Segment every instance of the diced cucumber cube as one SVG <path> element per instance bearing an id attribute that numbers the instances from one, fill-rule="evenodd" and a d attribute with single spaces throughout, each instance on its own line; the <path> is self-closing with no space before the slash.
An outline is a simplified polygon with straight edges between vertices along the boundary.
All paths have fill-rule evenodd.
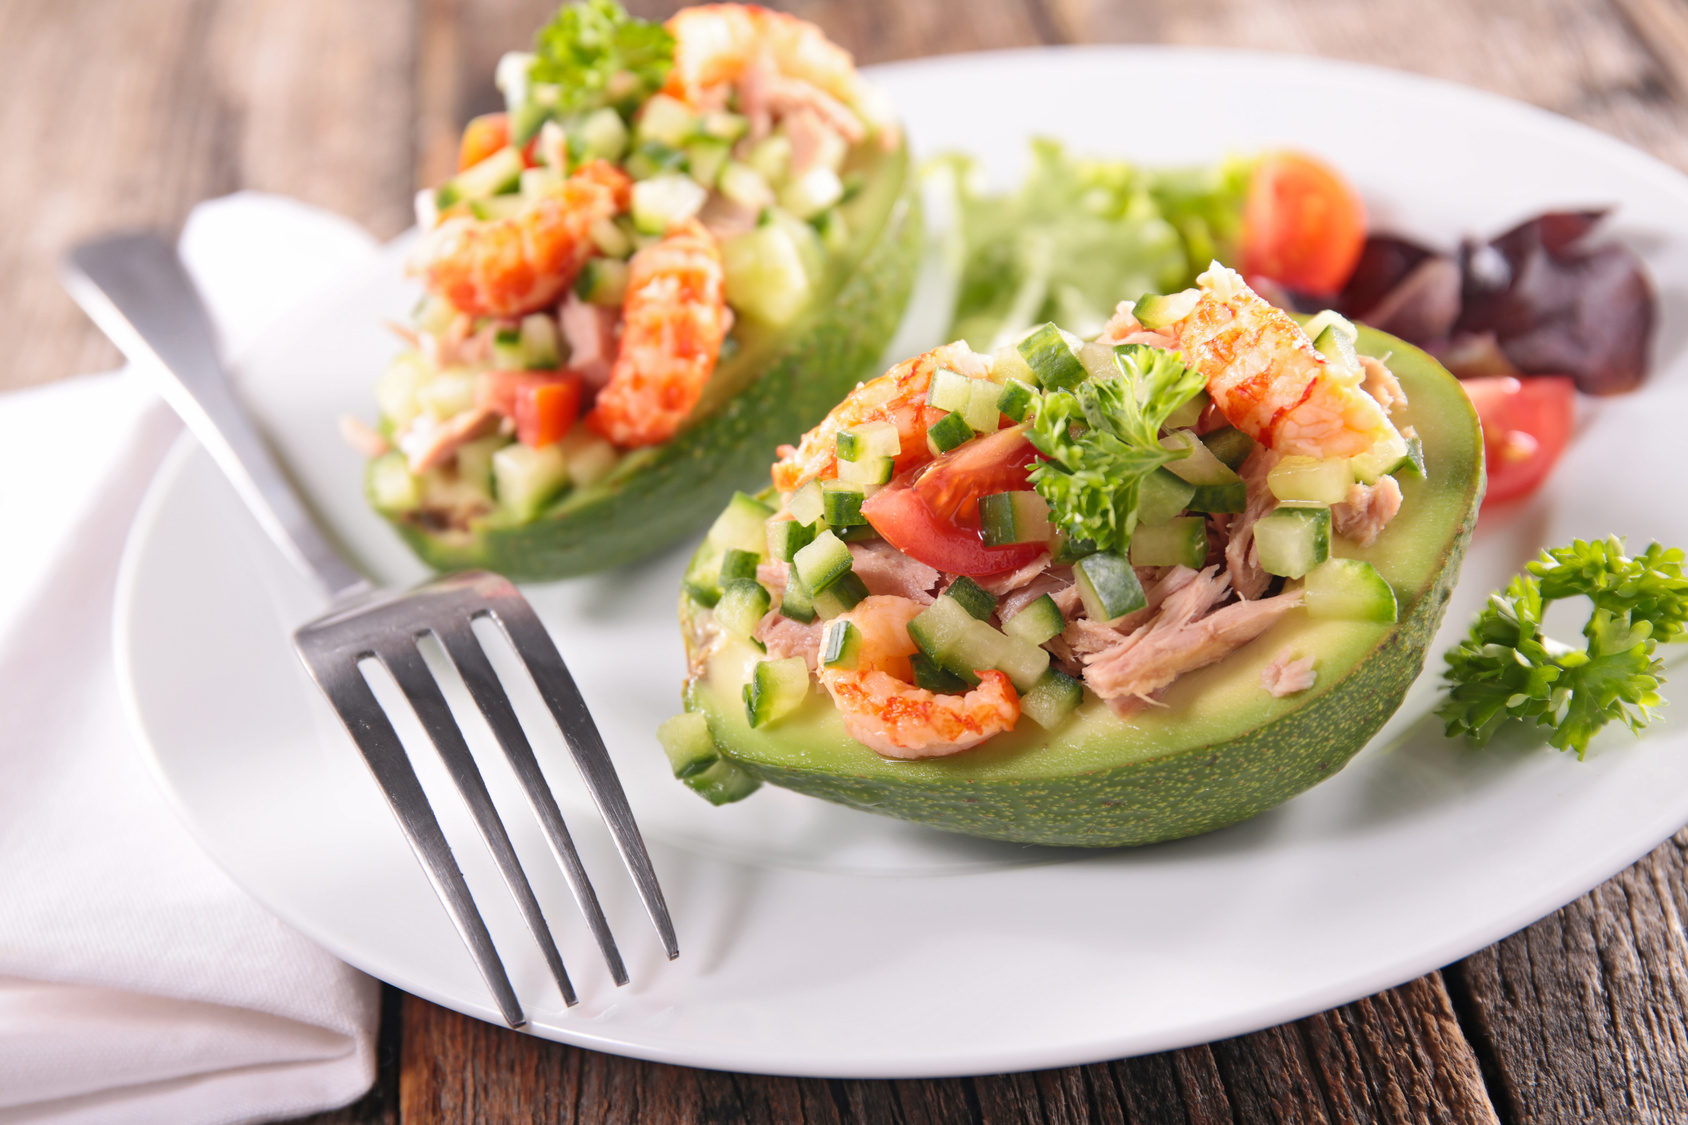
<path id="1" fill-rule="evenodd" d="M 718 584 L 724 589 L 729 582 L 741 579 L 755 579 L 760 561 L 760 557 L 757 553 L 733 547 L 726 549 L 722 556 L 718 578 Z"/>
<path id="2" fill-rule="evenodd" d="M 970 428 L 979 433 L 990 433 L 998 429 L 1000 418 L 998 403 L 1002 388 L 987 379 L 969 379 L 969 398 L 962 412 Z"/>
<path id="3" fill-rule="evenodd" d="M 514 147 L 506 146 L 468 168 L 461 171 L 441 189 L 440 204 L 442 208 L 459 201 L 485 199 L 494 195 L 517 191 L 524 164 L 520 152 Z M 446 188 L 450 188 L 451 202 L 445 202 Z"/>
<path id="4" fill-rule="evenodd" d="M 1051 564 L 1059 566 L 1071 564 L 1097 551 L 1097 545 L 1090 540 L 1073 537 L 1068 531 L 1058 528 L 1052 550 Z"/>
<path id="5" fill-rule="evenodd" d="M 1398 618 L 1398 604 L 1394 591 L 1371 564 L 1359 560 L 1332 558 L 1307 573 L 1304 585 L 1306 609 L 1312 617 L 1391 623 Z"/>
<path id="6" fill-rule="evenodd" d="M 822 517 L 832 528 L 842 528 L 860 525 L 867 522 L 860 510 L 865 497 L 863 485 L 842 478 L 822 481 L 823 512 Z"/>
<path id="7" fill-rule="evenodd" d="M 1066 626 L 1064 617 L 1051 595 L 1045 594 L 1024 607 L 1002 625 L 1005 635 L 1018 638 L 1030 644 L 1041 645 L 1063 632 Z"/>
<path id="8" fill-rule="evenodd" d="M 1117 553 L 1098 551 L 1074 562 L 1074 571 L 1081 598 L 1091 619 L 1099 623 L 1116 621 L 1126 614 L 1142 608 L 1147 604 L 1144 591 L 1128 560 Z"/>
<path id="9" fill-rule="evenodd" d="M 411 472 L 404 454 L 394 451 L 383 455 L 372 462 L 368 471 L 368 487 L 372 505 L 381 511 L 393 513 L 412 511 L 421 503 L 421 493 L 417 480 Z"/>
<path id="10" fill-rule="evenodd" d="M 996 405 L 1000 413 L 1016 423 L 1025 421 L 1031 412 L 1033 405 L 1040 397 L 1037 391 L 1031 386 L 1017 378 L 1010 378 L 1004 383 Z"/>
<path id="11" fill-rule="evenodd" d="M 758 212 L 773 204 L 776 196 L 764 177 L 755 169 L 741 162 L 729 160 L 720 171 L 717 180 L 717 188 L 726 199 L 754 212 Z"/>
<path id="12" fill-rule="evenodd" d="M 970 668 L 957 668 L 963 661 L 959 658 L 968 637 L 979 622 L 955 599 L 941 597 L 910 621 L 907 628 L 910 638 L 925 656 L 939 666 L 964 673 L 970 685 L 977 682 Z"/>
<path id="13" fill-rule="evenodd" d="M 1181 429 L 1195 427 L 1211 400 L 1206 391 L 1198 391 L 1196 395 L 1182 404 L 1169 414 L 1163 424 L 1165 429 Z"/>
<path id="14" fill-rule="evenodd" d="M 1427 473 L 1422 441 L 1417 433 L 1403 436 L 1407 447 L 1407 453 L 1386 475 L 1424 479 Z"/>
<path id="15" fill-rule="evenodd" d="M 1361 369 L 1355 345 L 1355 336 L 1342 331 L 1336 324 L 1330 324 L 1322 329 L 1317 336 L 1313 338 L 1313 347 L 1333 365 L 1340 367 L 1350 373 L 1359 373 Z"/>
<path id="16" fill-rule="evenodd" d="M 1144 328 L 1153 331 L 1172 324 L 1188 316 L 1194 309 L 1200 298 L 1200 290 L 1192 288 L 1177 293 L 1162 295 L 1147 294 L 1134 303 L 1133 312 Z"/>
<path id="17" fill-rule="evenodd" d="M 478 374 L 458 369 L 440 372 L 419 387 L 416 393 L 417 402 L 427 413 L 440 420 L 452 418 L 473 408 L 479 383 Z"/>
<path id="18" fill-rule="evenodd" d="M 852 571 L 852 557 L 848 547 L 829 530 L 819 532 L 813 541 L 796 552 L 792 561 L 792 569 L 811 596 L 820 593 L 844 574 Z"/>
<path id="19" fill-rule="evenodd" d="M 1007 636 L 971 614 L 957 598 L 943 596 L 914 618 L 908 625 L 909 636 L 928 659 L 958 675 L 970 685 L 978 682 L 977 671 L 996 668 L 1006 674 L 1019 690 L 1025 690 L 1035 683 L 1048 665 L 1049 655 L 1046 651 L 1021 639 Z"/>
<path id="20" fill-rule="evenodd" d="M 805 624 L 814 622 L 816 615 L 812 597 L 793 572 L 785 588 L 780 609 L 781 615 Z"/>
<path id="21" fill-rule="evenodd" d="M 702 772 L 719 760 L 719 754 L 703 713 L 687 712 L 672 717 L 659 725 L 656 732 L 658 740 L 667 755 L 676 778 L 684 779 Z"/>
<path id="22" fill-rule="evenodd" d="M 675 147 L 683 146 L 699 130 L 700 120 L 685 103 L 666 94 L 657 93 L 645 101 L 636 124 L 636 136 L 640 139 L 651 139 Z"/>
<path id="23" fill-rule="evenodd" d="M 854 608 L 868 593 L 864 581 L 852 571 L 848 571 L 826 588 L 812 596 L 813 610 L 823 619 L 829 620 Z"/>
<path id="24" fill-rule="evenodd" d="M 1137 512 L 1139 529 L 1164 524 L 1186 510 L 1195 494 L 1196 487 L 1164 468 L 1160 467 L 1140 480 Z"/>
<path id="25" fill-rule="evenodd" d="M 629 271 L 628 262 L 612 257 L 594 257 L 589 259 L 577 277 L 575 284 L 575 293 L 585 302 L 604 307 L 620 308 L 624 304 Z"/>
<path id="26" fill-rule="evenodd" d="M 1246 484 L 1239 480 L 1226 484 L 1197 486 L 1187 507 L 1189 511 L 1207 513 L 1239 513 L 1245 510 L 1247 499 Z"/>
<path id="27" fill-rule="evenodd" d="M 726 143 L 710 139 L 692 141 L 685 147 L 687 172 L 694 180 L 706 188 L 715 187 L 729 158 L 729 148 Z"/>
<path id="28" fill-rule="evenodd" d="M 936 694 L 965 694 L 969 687 L 968 681 L 938 664 L 923 653 L 917 652 L 909 657 L 916 686 Z"/>
<path id="29" fill-rule="evenodd" d="M 987 620 L 996 610 L 997 598 L 977 584 L 974 580 L 966 576 L 958 576 L 944 592 L 942 596 L 953 598 L 974 618 L 980 620 Z"/>
<path id="30" fill-rule="evenodd" d="M 492 359 L 495 367 L 501 370 L 520 370 L 524 368 L 525 357 L 521 345 L 521 335 L 519 326 L 505 326 L 497 329 L 494 335 Z"/>
<path id="31" fill-rule="evenodd" d="M 624 170 L 637 182 L 665 175 L 675 175 L 690 180 L 683 172 L 686 161 L 685 150 L 653 140 L 645 140 L 635 143 L 633 150 L 623 163 Z"/>
<path id="32" fill-rule="evenodd" d="M 766 588 L 752 578 L 735 578 L 728 580 L 723 572 L 722 592 L 714 610 L 716 620 L 731 634 L 748 640 L 771 605 L 771 597 Z"/>
<path id="33" fill-rule="evenodd" d="M 928 390 L 927 404 L 938 410 L 957 412 L 965 410 L 970 398 L 971 379 L 947 368 L 940 368 L 933 373 Z"/>
<path id="34" fill-rule="evenodd" d="M 1176 518 L 1153 526 L 1139 526 L 1133 534 L 1129 546 L 1129 560 L 1134 567 L 1186 566 L 1192 569 L 1201 569 L 1208 555 L 1208 541 L 1205 518 L 1198 516 Z"/>
<path id="35" fill-rule="evenodd" d="M 1049 518 L 1049 508 L 1046 500 L 1036 492 L 1028 490 L 994 494 L 980 498 L 978 502 L 982 539 L 986 546 L 993 547 L 1030 542 L 1047 542 L 1054 538 L 1054 530 Z"/>
<path id="36" fill-rule="evenodd" d="M 754 728 L 769 724 L 797 709 L 809 693 L 810 679 L 806 662 L 800 655 L 782 659 L 758 661 L 746 686 L 744 694 L 749 723 Z"/>
<path id="37" fill-rule="evenodd" d="M 792 144 L 787 136 L 775 132 L 757 142 L 747 155 L 746 162 L 761 175 L 766 182 L 776 186 L 784 184 L 789 175 L 792 152 Z"/>
<path id="38" fill-rule="evenodd" d="M 980 627 L 988 632 L 988 639 L 997 653 L 993 667 L 1006 674 L 1019 692 L 1029 691 L 1049 668 L 1050 654 L 1045 649 L 1016 637 L 1009 636 L 981 622 Z"/>
<path id="39" fill-rule="evenodd" d="M 519 335 L 523 366 L 530 370 L 550 370 L 558 368 L 561 362 L 561 343 L 557 322 L 549 314 L 535 313 L 522 318 Z"/>
<path id="40" fill-rule="evenodd" d="M 1046 730 L 1053 730 L 1061 725 L 1083 700 L 1083 685 L 1081 681 L 1068 676 L 1056 669 L 1050 667 L 1032 687 L 1020 696 L 1021 713 Z"/>
<path id="41" fill-rule="evenodd" d="M 1037 383 L 1037 376 L 1016 345 L 1009 344 L 997 349 L 992 353 L 990 371 L 992 380 L 1005 385 L 1011 380 L 1016 380 L 1034 389 Z"/>
<path id="42" fill-rule="evenodd" d="M 521 195 L 505 194 L 471 201 L 468 205 L 471 214 L 478 220 L 489 221 L 513 217 L 520 212 L 525 205 L 525 200 Z"/>
<path id="43" fill-rule="evenodd" d="M 748 119 L 741 115 L 723 110 L 706 112 L 700 120 L 700 129 L 703 134 L 721 141 L 730 145 L 738 140 L 748 131 L 749 123 Z"/>
<path id="44" fill-rule="evenodd" d="M 1269 470 L 1267 482 L 1270 490 L 1279 501 L 1290 503 L 1298 502 L 1331 505 L 1344 502 L 1354 481 L 1353 472 L 1348 458 L 1315 458 L 1308 456 L 1290 455 L 1284 457 Z"/>
<path id="45" fill-rule="evenodd" d="M 709 191 L 688 176 L 674 173 L 665 173 L 633 184 L 631 209 L 636 229 L 641 233 L 660 234 L 696 215 L 707 199 Z"/>
<path id="46" fill-rule="evenodd" d="M 863 542 L 882 538 L 877 531 L 869 522 L 861 524 L 833 529 L 839 538 L 846 543 Z"/>
<path id="47" fill-rule="evenodd" d="M 1410 456 L 1406 441 L 1394 427 L 1386 422 L 1387 432 L 1374 443 L 1371 449 L 1351 459 L 1351 465 L 1355 478 L 1362 483 L 1372 485 Z"/>
<path id="48" fill-rule="evenodd" d="M 793 519 L 771 519 L 766 523 L 768 552 L 769 558 L 790 563 L 798 550 L 812 542 L 817 530 L 813 523 L 805 524 Z"/>
<path id="49" fill-rule="evenodd" d="M 823 633 L 820 654 L 820 662 L 824 667 L 852 669 L 857 668 L 862 642 L 862 632 L 851 622 L 843 619 L 830 622 Z"/>
<path id="50" fill-rule="evenodd" d="M 900 438 L 895 424 L 885 421 L 875 421 L 862 424 L 839 432 L 836 438 L 837 455 L 841 459 L 851 461 L 874 457 L 897 457 L 901 452 Z"/>
<path id="51" fill-rule="evenodd" d="M 810 219 L 835 204 L 842 198 L 844 191 L 840 178 L 832 168 L 822 165 L 810 169 L 801 176 L 789 181 L 778 193 L 777 198 L 780 205 L 800 219 Z"/>
<path id="52" fill-rule="evenodd" d="M 570 480 L 576 488 L 587 488 L 605 477 L 620 462 L 622 454 L 614 445 L 583 426 L 576 426 L 558 443 L 567 460 Z"/>
<path id="53" fill-rule="evenodd" d="M 811 525 L 822 518 L 825 504 L 821 482 L 816 479 L 807 482 L 793 492 L 787 504 L 787 509 L 798 522 Z"/>
<path id="54" fill-rule="evenodd" d="M 1246 485 L 1237 474 L 1216 457 L 1190 430 L 1177 430 L 1163 438 L 1160 444 L 1167 449 L 1189 449 L 1188 456 L 1168 463 L 1164 468 L 1196 487 L 1186 510 L 1205 512 L 1241 512 L 1246 505 Z"/>
<path id="55" fill-rule="evenodd" d="M 1120 370 L 1113 345 L 1097 341 L 1091 341 L 1083 344 L 1076 352 L 1089 377 L 1094 380 L 1111 378 L 1120 374 Z"/>
<path id="56" fill-rule="evenodd" d="M 626 259 L 633 251 L 633 243 L 627 232 L 613 219 L 603 218 L 592 223 L 589 233 L 592 242 L 602 254 L 611 259 Z"/>
<path id="57" fill-rule="evenodd" d="M 1233 427 L 1227 426 L 1201 436 L 1201 440 L 1211 453 L 1230 469 L 1237 472 L 1256 447 L 1256 442 L 1247 434 Z"/>
<path id="58" fill-rule="evenodd" d="M 492 455 L 492 466 L 499 505 L 520 520 L 530 520 L 569 483 L 567 462 L 556 443 L 535 449 L 517 441 L 502 448 Z"/>
<path id="59" fill-rule="evenodd" d="M 554 168 L 545 166 L 524 169 L 520 178 L 519 195 L 524 200 L 532 200 L 555 191 L 561 187 L 566 179 L 565 175 Z"/>
<path id="60" fill-rule="evenodd" d="M 1331 523 L 1330 508 L 1322 505 L 1298 505 L 1286 504 L 1278 507 L 1256 522 L 1253 531 L 1261 567 L 1268 573 L 1290 578 L 1302 577 L 1329 558 Z"/>
<path id="61" fill-rule="evenodd" d="M 1087 373 L 1077 354 L 1082 342 L 1051 323 L 1046 323 L 1036 329 L 1018 343 L 1017 349 L 1041 387 L 1051 390 L 1065 390 L 1075 386 L 1086 378 Z"/>
<path id="62" fill-rule="evenodd" d="M 742 492 L 735 492 L 724 510 L 711 526 L 707 536 L 708 541 L 722 549 L 735 548 L 758 555 L 766 548 L 765 523 L 774 513 L 770 506 L 759 500 Z"/>
<path id="63" fill-rule="evenodd" d="M 728 239 L 722 245 L 727 297 L 735 309 L 773 327 L 784 327 L 805 310 L 810 302 L 812 287 L 804 255 L 791 228 L 783 224 L 770 223 Z"/>
<path id="64" fill-rule="evenodd" d="M 604 107 L 590 113 L 580 125 L 578 135 L 580 154 L 583 160 L 601 159 L 614 163 L 619 161 L 626 149 L 629 137 L 627 129 L 619 113 L 612 108 Z"/>
<path id="65" fill-rule="evenodd" d="M 722 758 L 700 772 L 682 780 L 685 784 L 714 805 L 719 806 L 742 800 L 761 786 L 762 782 L 730 760 Z"/>
<path id="66" fill-rule="evenodd" d="M 838 461 L 838 477 L 840 481 L 862 486 L 880 486 L 890 482 L 894 469 L 894 460 L 889 457 L 869 457 L 854 461 L 844 460 Z M 828 523 L 832 522 L 828 516 Z"/>
<path id="67" fill-rule="evenodd" d="M 1334 310 L 1326 309 L 1312 316 L 1305 324 L 1304 331 L 1310 340 L 1317 341 L 1326 330 L 1334 328 L 1338 334 L 1346 337 L 1350 344 L 1357 343 L 1358 330 L 1355 324 Z"/>
<path id="68" fill-rule="evenodd" d="M 492 454 L 509 442 L 504 436 L 495 435 L 468 442 L 459 447 L 455 456 L 458 479 L 489 498 L 493 496 Z"/>
<path id="69" fill-rule="evenodd" d="M 974 437 L 974 432 L 961 414 L 952 412 L 945 415 L 928 429 L 927 440 L 929 448 L 936 457 L 958 447 Z"/>

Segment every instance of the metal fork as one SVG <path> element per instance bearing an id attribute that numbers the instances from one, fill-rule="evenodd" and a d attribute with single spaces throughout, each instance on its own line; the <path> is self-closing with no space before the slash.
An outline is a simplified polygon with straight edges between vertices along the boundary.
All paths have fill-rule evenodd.
<path id="1" fill-rule="evenodd" d="M 618 987 L 629 981 L 622 959 L 540 766 L 471 623 L 482 616 L 496 622 L 519 655 L 557 723 L 671 960 L 679 954 L 673 925 L 632 812 L 589 711 L 549 634 L 521 592 L 499 575 L 475 570 L 442 577 L 406 592 L 377 591 L 349 566 L 319 530 L 233 394 L 199 295 L 172 247 L 156 235 L 144 233 L 105 238 L 75 247 L 62 263 L 61 280 L 74 299 L 139 368 L 153 374 L 157 389 L 201 441 L 286 558 L 330 600 L 329 611 L 295 631 L 295 646 L 359 748 L 510 1027 L 525 1026 L 526 1017 L 475 902 L 396 732 L 362 673 L 361 662 L 379 660 L 402 690 L 462 795 L 565 999 L 570 1006 L 578 1002 L 551 931 L 442 690 L 425 663 L 417 641 L 430 634 L 443 647 L 514 769 Z"/>

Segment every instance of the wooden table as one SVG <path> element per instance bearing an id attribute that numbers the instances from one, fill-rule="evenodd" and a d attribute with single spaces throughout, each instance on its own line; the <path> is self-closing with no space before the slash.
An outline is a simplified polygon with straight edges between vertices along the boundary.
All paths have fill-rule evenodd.
<path id="1" fill-rule="evenodd" d="M 363 1101 L 314 1123 L 521 1121 L 1092 1122 L 1688 1121 L 1687 830 L 1609 882 L 1532 927 L 1441 971 L 1320 1015 L 1234 1039 L 1148 1057 L 1037 1073 L 926 1081 L 835 1081 L 734 1075 L 638 1062 L 518 1036 L 388 989 L 378 1085 Z M 0 190 L 0 305 L 12 330 L 0 359 L 0 389 L 113 366 L 118 358 L 52 282 L 51 262 L 75 238 L 119 225 L 178 225 L 195 201 L 245 187 L 287 193 L 346 214 L 385 238 L 410 225 L 412 189 L 448 171 L 461 122 L 499 104 L 490 76 L 499 53 L 526 42 L 551 5 L 545 0 L 0 0 L 1 151 L 9 154 Z M 793 7 L 869 63 L 929 54 L 1037 44 L 1122 41 L 1245 46 L 1343 57 L 1436 75 L 1527 100 L 1602 128 L 1688 170 L 1688 0 L 800 0 Z M 635 3 L 642 15 L 665 16 L 669 3 Z"/>

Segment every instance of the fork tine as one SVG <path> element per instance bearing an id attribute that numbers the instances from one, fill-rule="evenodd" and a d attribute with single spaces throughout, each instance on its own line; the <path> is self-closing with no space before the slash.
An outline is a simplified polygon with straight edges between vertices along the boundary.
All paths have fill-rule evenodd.
<path id="1" fill-rule="evenodd" d="M 588 708 L 551 637 L 528 602 L 508 581 L 490 574 L 478 587 L 490 606 L 489 613 L 500 626 L 523 661 L 559 727 L 590 792 L 611 833 L 671 961 L 679 955 L 672 921 L 646 848 L 610 758 Z"/>
<path id="2" fill-rule="evenodd" d="M 378 646 L 375 652 L 405 694 L 455 782 L 544 956 L 568 1007 L 578 1002 L 547 922 L 529 884 L 482 777 L 440 689 L 414 641 L 406 638 L 398 643 Z"/>
<path id="3" fill-rule="evenodd" d="M 628 983 L 627 971 L 597 897 L 579 857 L 552 792 L 541 771 L 532 748 L 479 640 L 475 636 L 468 618 L 442 625 L 434 631 L 496 736 L 531 803 L 569 885 L 618 986 Z"/>
<path id="4" fill-rule="evenodd" d="M 301 646 L 308 668 L 342 719 L 388 801 L 408 841 L 476 963 L 507 1024 L 517 1029 L 527 1021 L 488 931 L 399 738 L 353 659 L 314 659 L 315 653 Z"/>

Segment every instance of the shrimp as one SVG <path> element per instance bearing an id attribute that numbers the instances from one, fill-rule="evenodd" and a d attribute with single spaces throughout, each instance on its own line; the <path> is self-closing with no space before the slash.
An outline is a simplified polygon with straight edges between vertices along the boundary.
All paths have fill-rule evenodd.
<path id="1" fill-rule="evenodd" d="M 619 350 L 609 378 L 586 421 L 593 430 L 623 449 L 656 444 L 671 438 L 702 395 L 732 321 L 726 305 L 723 261 L 717 241 L 693 219 L 672 228 L 661 241 L 640 251 L 631 259 Z"/>
<path id="2" fill-rule="evenodd" d="M 424 276 L 428 291 L 443 297 L 461 312 L 476 316 L 514 317 L 555 304 L 596 249 L 589 233 L 594 224 L 628 209 L 632 180 L 612 165 L 599 159 L 586 164 L 554 190 L 531 201 L 513 216 L 482 221 L 463 214 L 447 218 L 426 237 L 415 270 Z"/>
<path id="3" fill-rule="evenodd" d="M 1198 279 L 1202 292 L 1192 313 L 1172 326 L 1184 358 L 1203 372 L 1212 399 L 1230 423 L 1276 452 L 1325 458 L 1357 456 L 1391 434 L 1392 428 L 1380 405 L 1358 385 L 1360 376 L 1331 365 L 1287 314 L 1265 302 L 1234 272 L 1216 263 Z"/>
<path id="4" fill-rule="evenodd" d="M 860 142 L 866 131 L 860 116 L 850 108 L 863 102 L 863 87 L 849 53 L 828 40 L 820 28 L 806 20 L 753 5 L 713 4 L 682 9 L 665 24 L 675 39 L 675 59 L 663 91 L 699 109 L 724 108 L 731 88 L 738 86 L 740 106 L 753 121 L 753 136 L 765 134 L 772 119 L 807 107 L 851 143 Z"/>
<path id="5" fill-rule="evenodd" d="M 944 413 L 926 405 L 926 394 L 933 374 L 943 367 L 974 378 L 988 377 L 989 358 L 975 353 L 962 341 L 943 346 L 898 364 L 885 374 L 858 386 L 794 447 L 782 445 L 777 449 L 781 459 L 771 468 L 774 484 L 781 492 L 789 492 L 812 479 L 837 476 L 836 437 L 840 431 L 871 421 L 890 421 L 897 427 L 902 450 L 895 461 L 895 471 L 899 473 L 933 458 L 925 440 L 927 431 Z"/>
<path id="6" fill-rule="evenodd" d="M 907 625 L 924 607 L 913 600 L 892 596 L 869 596 L 839 618 L 852 622 L 863 635 L 856 669 L 822 668 L 821 681 L 833 699 L 848 735 L 884 756 L 903 760 L 944 756 L 970 748 L 997 733 L 1013 729 L 1020 715 L 1020 697 L 1006 675 L 996 670 L 979 670 L 980 685 L 962 696 L 936 694 L 912 685 L 910 658 L 917 650 L 907 631 Z"/>

